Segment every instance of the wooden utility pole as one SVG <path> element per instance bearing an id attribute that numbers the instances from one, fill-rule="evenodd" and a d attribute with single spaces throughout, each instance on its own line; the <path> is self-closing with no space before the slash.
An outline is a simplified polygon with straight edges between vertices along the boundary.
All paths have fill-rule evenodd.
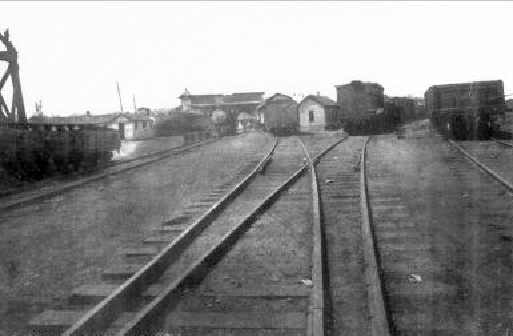
<path id="1" fill-rule="evenodd" d="M 123 113 L 123 108 L 121 96 L 119 83 L 120 82 L 116 81 L 117 86 L 117 90 L 119 98 L 120 108 L 121 113 Z"/>

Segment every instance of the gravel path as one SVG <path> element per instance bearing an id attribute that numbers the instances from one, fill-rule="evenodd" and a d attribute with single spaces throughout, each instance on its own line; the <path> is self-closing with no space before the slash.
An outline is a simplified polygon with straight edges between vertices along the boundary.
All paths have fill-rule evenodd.
<path id="1" fill-rule="evenodd" d="M 272 139 L 264 133 L 248 133 L 240 136 L 225 138 L 180 157 L 162 161 L 96 182 L 36 204 L 6 212 L 0 215 L 0 225 L 2 229 L 0 240 L 0 335 L 13 335 L 23 331 L 23 327 L 30 318 L 48 308 L 58 308 L 65 305 L 67 297 L 76 286 L 98 282 L 104 269 L 108 266 L 122 261 L 121 249 L 147 235 L 151 229 L 186 206 L 190 200 L 204 194 L 223 181 L 232 178 L 245 163 L 240 158 L 245 155 L 265 154 L 272 144 Z"/>

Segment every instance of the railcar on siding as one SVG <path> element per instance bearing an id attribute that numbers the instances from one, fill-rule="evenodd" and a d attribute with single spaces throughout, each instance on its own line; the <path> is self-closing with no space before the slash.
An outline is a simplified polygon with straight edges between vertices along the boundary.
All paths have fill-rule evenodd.
<path id="1" fill-rule="evenodd" d="M 118 131 L 109 128 L 86 125 L 67 125 L 4 123 L 0 123 L 0 164 L 5 171 L 21 180 L 27 180 L 43 178 L 57 171 L 63 173 L 82 170 L 89 170 L 105 164 L 111 159 L 114 151 L 120 151 L 121 142 Z"/>
<path id="2" fill-rule="evenodd" d="M 299 129 L 299 123 L 298 104 L 291 97 L 280 93 L 276 93 L 265 101 L 265 102 L 258 110 L 259 114 L 264 118 L 263 122 L 265 130 L 277 135 L 284 135 L 297 133 Z"/>
<path id="3" fill-rule="evenodd" d="M 337 104 L 339 105 L 345 130 L 351 135 L 365 135 L 382 133 L 393 129 L 399 121 L 399 117 L 396 110 L 389 110 L 385 109 L 385 103 L 384 88 L 379 84 L 355 80 L 347 84 L 335 86 L 337 91 Z"/>
<path id="4" fill-rule="evenodd" d="M 435 85 L 429 88 L 425 93 L 426 110 L 436 128 L 446 137 L 457 140 L 486 140 L 495 134 L 499 132 L 499 119 L 505 115 L 506 107 L 504 95 L 504 89 L 502 80 L 495 80 L 491 81 L 483 81 L 466 83 L 442 85 Z"/>

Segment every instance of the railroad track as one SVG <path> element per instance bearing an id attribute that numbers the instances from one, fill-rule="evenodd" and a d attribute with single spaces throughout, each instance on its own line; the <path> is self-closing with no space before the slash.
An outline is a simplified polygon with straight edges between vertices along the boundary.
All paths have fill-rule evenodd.
<path id="1" fill-rule="evenodd" d="M 205 287 L 197 286 L 205 277 L 215 273 L 226 274 L 226 270 L 211 270 L 230 249 L 245 248 L 247 254 L 259 252 L 252 245 L 237 242 L 240 236 L 261 217 L 269 216 L 285 230 L 297 219 L 297 212 L 285 211 L 290 207 L 294 206 L 301 210 L 309 209 L 310 200 L 309 185 L 302 175 L 306 169 L 305 156 L 299 139 L 283 138 L 277 147 L 272 149 L 250 174 L 177 237 L 168 238 L 164 248 L 148 262 L 122 282 L 116 281 L 110 286 L 89 287 L 92 296 L 100 296 L 100 292 L 110 290 L 99 303 L 80 311 L 47 311 L 31 321 L 30 326 L 36 332 L 60 332 L 66 327 L 65 335 L 91 335 L 106 334 L 129 335 L 154 334 L 162 330 L 177 327 L 181 330 L 196 327 L 209 329 L 223 327 L 223 320 L 232 331 L 249 325 L 250 329 L 281 329 L 296 332 L 307 327 L 304 322 L 304 317 L 308 310 L 308 277 L 310 260 L 303 261 L 303 269 L 281 273 L 274 263 L 275 271 L 270 274 L 263 273 L 229 282 L 234 288 L 226 295 L 229 307 L 260 307 L 260 311 L 248 313 L 237 310 L 237 314 L 224 315 L 212 310 L 205 303 Z M 279 226 L 267 223 L 267 239 L 273 241 L 277 257 L 289 253 L 289 257 L 301 252 L 303 245 L 286 252 L 287 234 L 268 233 Z M 308 226 L 304 220 L 297 220 L 297 225 L 302 226 L 302 238 L 310 240 L 312 236 L 305 234 Z M 266 307 L 279 307 L 280 313 L 272 318 Z M 196 307 L 192 312 L 174 311 L 185 305 Z M 173 219 L 164 224 L 164 231 L 178 223 Z M 265 305 L 269 298 L 277 299 L 281 302 Z M 247 272 L 256 271 L 250 262 L 246 266 Z M 262 261 L 262 256 L 252 255 Z M 298 282 L 298 277 L 303 278 L 304 282 Z M 205 321 L 213 323 L 209 328 Z M 259 253 L 265 252 L 266 244 Z M 236 288 L 252 289 L 244 291 Z M 290 281 L 282 282 L 285 277 Z M 218 292 L 216 297 L 224 295 Z M 260 303 L 254 305 L 247 302 Z"/>
<path id="2" fill-rule="evenodd" d="M 375 245 L 372 233 L 370 215 L 368 207 L 365 168 L 366 137 L 350 137 L 343 146 L 337 146 L 330 153 L 319 160 L 316 168 L 319 181 L 318 186 L 320 196 L 319 210 L 322 214 L 320 222 L 320 230 L 323 234 L 322 245 L 324 259 L 322 263 L 326 267 L 321 271 L 325 279 L 319 280 L 325 284 L 323 297 L 326 299 L 324 305 L 324 328 L 319 328 L 314 335 L 388 335 L 389 330 L 375 253 Z"/>
<path id="3" fill-rule="evenodd" d="M 437 140 L 419 140 L 433 141 L 433 145 L 403 145 L 405 149 L 388 152 L 382 150 L 400 142 L 383 138 L 377 149 L 371 151 L 369 173 L 369 200 L 372 226 L 383 293 L 383 303 L 390 333 L 396 335 L 426 335 L 507 334 L 511 328 L 509 304 L 499 299 L 500 293 L 510 291 L 509 286 L 498 279 L 511 273 L 510 253 L 512 248 L 505 245 L 512 239 L 509 231 L 513 213 L 509 211 L 511 199 L 507 196 L 508 182 L 468 152 L 460 142 L 441 143 Z M 427 169 L 436 169 L 438 179 L 444 182 L 436 184 L 429 180 L 431 173 L 420 174 L 420 167 L 429 167 L 434 151 L 442 158 L 443 165 L 432 166 Z M 413 147 L 423 152 L 415 154 L 423 159 L 422 163 L 407 160 L 412 156 L 407 149 Z M 416 175 L 417 184 L 427 186 L 421 188 L 402 182 Z M 397 169 L 398 164 L 407 165 L 411 164 L 413 168 Z M 419 205 L 432 211 L 419 210 Z M 426 190 L 423 196 L 419 194 L 419 190 Z"/>
<path id="4" fill-rule="evenodd" d="M 513 185 L 510 179 L 506 178 L 510 172 L 513 159 L 512 153 L 507 149 L 513 147 L 513 144 L 501 141 L 500 140 L 476 142 L 456 142 L 449 139 L 449 143 L 461 153 L 462 153 L 464 157 L 488 175 L 492 177 L 499 182 L 510 191 L 513 191 Z"/>
<path id="5" fill-rule="evenodd" d="M 501 145 L 508 147 L 513 147 L 513 143 L 511 143 L 506 141 L 495 139 L 491 139 L 495 142 Z"/>
<path id="6" fill-rule="evenodd" d="M 110 176 L 128 171 L 133 169 L 142 167 L 155 162 L 184 154 L 194 149 L 213 142 L 216 139 L 211 139 L 205 141 L 171 149 L 155 152 L 150 154 L 127 160 L 118 162 L 113 162 L 106 166 L 102 171 L 93 173 L 88 176 L 84 176 L 72 181 L 60 183 L 54 186 L 43 187 L 39 189 L 23 192 L 19 194 L 1 196 L 2 202 L 0 206 L 0 211 L 24 205 L 47 198 L 101 179 Z"/>
<path id="7" fill-rule="evenodd" d="M 199 335 L 342 335 L 346 334 L 379 335 L 397 334 L 448 335 L 471 330 L 452 311 L 461 295 L 461 282 L 478 292 L 477 286 L 442 276 L 449 269 L 439 258 L 439 253 L 455 246 L 450 239 L 430 238 L 426 236 L 429 226 L 410 211 L 399 181 L 401 177 L 387 166 L 389 158 L 376 151 L 370 155 L 371 168 L 366 165 L 367 137 L 352 137 L 342 143 L 311 143 L 308 151 L 297 139 L 282 139 L 279 145 L 266 156 L 243 182 L 226 195 L 148 263 L 126 281 L 114 284 L 117 288 L 98 304 L 90 307 L 87 312 L 74 312 L 75 323 L 65 331 L 64 335 Z M 466 163 L 466 159 L 454 150 L 446 154 L 450 171 L 473 182 L 479 197 L 488 198 L 488 214 L 499 216 L 503 208 L 490 206 L 498 184 Z M 65 321 L 67 312 L 61 312 L 48 319 Z M 504 231 L 512 218 L 506 218 L 500 226 Z M 33 321 L 33 327 L 45 328 L 38 321 Z M 479 252 L 470 250 L 471 256 L 479 258 Z M 487 333 L 499 330 L 488 326 Z M 310 167 L 310 176 L 303 174 Z"/>

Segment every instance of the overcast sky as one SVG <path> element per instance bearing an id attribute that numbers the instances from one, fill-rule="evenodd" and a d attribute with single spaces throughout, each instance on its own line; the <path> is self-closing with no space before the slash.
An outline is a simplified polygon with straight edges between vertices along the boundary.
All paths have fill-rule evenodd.
<path id="1" fill-rule="evenodd" d="M 132 94 L 136 95 L 137 106 L 154 108 L 179 106 L 178 97 L 186 87 L 193 94 L 249 91 L 313 94 L 319 92 L 336 99 L 335 85 L 343 84 L 355 79 L 377 82 L 384 86 L 386 95 L 422 95 L 429 85 L 492 79 L 503 79 L 506 93 L 513 93 L 513 2 L 223 2 L 92 2 L 0 2 L 0 30 L 9 29 L 11 38 L 19 53 L 21 82 L 28 114 L 33 115 L 35 100 L 42 100 L 44 112 L 49 115 L 82 113 L 88 110 L 95 114 L 120 110 L 115 81 L 120 83 L 125 110 L 133 110 Z"/>

